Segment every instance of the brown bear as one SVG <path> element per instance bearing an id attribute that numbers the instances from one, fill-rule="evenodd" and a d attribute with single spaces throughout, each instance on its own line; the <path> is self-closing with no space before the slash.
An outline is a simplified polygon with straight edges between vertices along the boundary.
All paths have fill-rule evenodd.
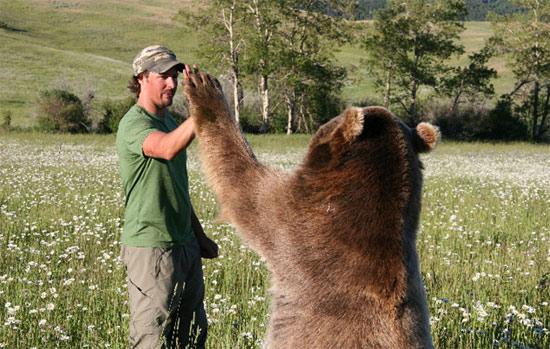
<path id="1" fill-rule="evenodd" d="M 428 313 L 415 242 L 421 204 L 422 166 L 417 153 L 432 150 L 437 140 L 437 132 L 430 124 L 421 123 L 413 130 L 382 107 L 350 108 L 321 127 L 313 137 L 303 163 L 290 174 L 263 165 L 255 157 L 231 115 L 218 80 L 202 72 L 194 71 L 184 79 L 185 91 L 196 126 L 203 169 L 218 199 L 222 218 L 235 226 L 242 239 L 264 259 L 271 274 L 271 313 L 265 348 L 305 348 L 433 348 Z"/>

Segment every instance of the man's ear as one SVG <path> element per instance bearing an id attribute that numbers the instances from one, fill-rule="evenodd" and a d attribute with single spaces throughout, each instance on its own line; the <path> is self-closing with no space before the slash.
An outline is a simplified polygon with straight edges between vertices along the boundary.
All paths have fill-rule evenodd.
<path id="1" fill-rule="evenodd" d="M 440 138 L 439 129 L 432 125 L 423 121 L 422 123 L 419 123 L 413 131 L 413 146 L 416 152 L 419 153 L 428 152 L 434 149 L 436 145 Z"/>

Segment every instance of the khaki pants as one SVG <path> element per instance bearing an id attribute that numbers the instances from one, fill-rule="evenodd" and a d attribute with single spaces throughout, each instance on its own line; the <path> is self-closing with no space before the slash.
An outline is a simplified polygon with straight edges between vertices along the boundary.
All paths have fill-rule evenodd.
<path id="1" fill-rule="evenodd" d="M 185 246 L 180 246 L 172 248 L 147 248 L 122 246 L 121 256 L 127 270 L 130 313 L 129 340 L 131 348 L 204 348 L 207 331 L 207 321 L 203 303 L 204 297 L 204 284 L 201 260 L 198 244 L 194 241 Z"/>

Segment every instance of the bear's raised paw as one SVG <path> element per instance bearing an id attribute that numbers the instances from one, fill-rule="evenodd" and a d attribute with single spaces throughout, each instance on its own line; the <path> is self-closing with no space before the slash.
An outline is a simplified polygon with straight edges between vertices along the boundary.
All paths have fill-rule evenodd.
<path id="1" fill-rule="evenodd" d="M 230 117 L 229 109 L 220 83 L 216 78 L 195 68 L 191 71 L 185 72 L 184 83 L 184 93 L 188 100 L 190 108 L 190 116 L 194 118 L 199 123 L 204 120 L 213 121 L 222 117 Z"/>

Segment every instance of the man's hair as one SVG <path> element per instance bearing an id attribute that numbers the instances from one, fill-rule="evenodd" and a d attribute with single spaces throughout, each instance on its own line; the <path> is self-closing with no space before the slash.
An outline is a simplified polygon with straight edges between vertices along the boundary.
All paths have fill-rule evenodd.
<path id="1" fill-rule="evenodd" d="M 141 87 L 138 81 L 138 78 L 134 76 L 133 76 L 129 79 L 127 87 L 132 94 L 134 94 L 136 98 L 138 98 L 140 93 Z"/>
<path id="2" fill-rule="evenodd" d="M 141 91 L 141 87 L 139 83 L 139 79 L 143 76 L 147 76 L 148 72 L 146 71 L 141 73 L 137 76 L 133 76 L 129 79 L 127 87 L 131 93 L 135 95 L 136 98 L 140 98 L 139 97 Z"/>

